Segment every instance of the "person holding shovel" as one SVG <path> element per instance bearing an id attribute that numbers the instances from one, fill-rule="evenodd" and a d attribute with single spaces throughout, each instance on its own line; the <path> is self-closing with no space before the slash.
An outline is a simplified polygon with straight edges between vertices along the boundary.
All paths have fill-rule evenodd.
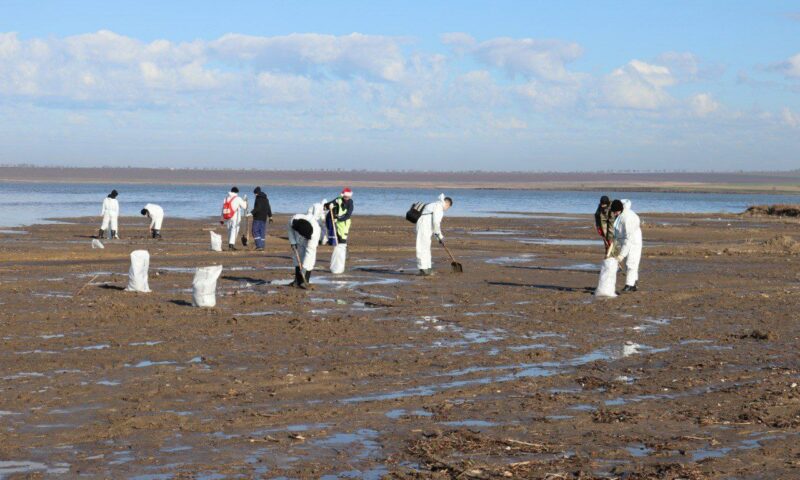
<path id="1" fill-rule="evenodd" d="M 347 242 L 351 225 L 351 218 L 354 206 L 352 198 L 352 189 L 345 187 L 337 198 L 332 201 L 325 204 L 328 244 L 334 246 L 331 258 L 330 267 L 331 273 L 336 274 L 340 274 L 344 272 L 346 262 Z"/>
<path id="2" fill-rule="evenodd" d="M 608 196 L 603 195 L 601 198 L 597 209 L 594 215 L 597 232 L 603 240 L 605 248 L 606 256 L 613 256 L 614 234 L 614 220 L 611 216 L 610 207 L 611 202 Z"/>
<path id="3" fill-rule="evenodd" d="M 141 215 L 148 217 L 151 220 L 149 228 L 151 235 L 153 239 L 158 239 L 162 238 L 160 233 L 164 216 L 163 208 L 155 204 L 147 203 L 141 211 Z"/>
<path id="4" fill-rule="evenodd" d="M 288 224 L 288 238 L 292 251 L 292 258 L 295 270 L 295 281 L 289 285 L 306 289 L 316 262 L 316 253 L 322 231 L 320 223 L 324 221 L 324 210 L 321 202 L 312 206 L 306 214 L 297 214 L 290 218 Z"/>
<path id="5" fill-rule="evenodd" d="M 427 204 L 422 210 L 421 215 L 416 223 L 416 258 L 420 276 L 428 276 L 432 275 L 431 245 L 432 236 L 436 236 L 437 240 L 442 243 L 444 239 L 441 229 L 441 222 L 445 212 L 451 207 L 453 203 L 452 199 L 441 194 L 437 201 Z"/>

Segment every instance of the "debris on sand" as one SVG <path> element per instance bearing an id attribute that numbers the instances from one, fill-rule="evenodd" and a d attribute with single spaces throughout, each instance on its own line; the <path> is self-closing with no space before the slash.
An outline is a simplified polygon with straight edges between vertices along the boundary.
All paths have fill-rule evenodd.
<path id="1" fill-rule="evenodd" d="M 800 253 L 800 243 L 787 235 L 778 235 L 764 242 L 763 241 L 763 246 L 772 251 L 782 251 L 788 253 Z"/>
<path id="2" fill-rule="evenodd" d="M 771 340 L 775 337 L 771 332 L 767 331 L 765 332 L 757 329 L 747 333 L 745 333 L 739 336 L 740 339 L 745 339 L 766 340 Z"/>
<path id="3" fill-rule="evenodd" d="M 800 205 L 795 205 L 777 204 L 775 205 L 757 205 L 749 207 L 744 213 L 745 215 L 756 216 L 767 216 L 790 217 L 800 217 Z"/>

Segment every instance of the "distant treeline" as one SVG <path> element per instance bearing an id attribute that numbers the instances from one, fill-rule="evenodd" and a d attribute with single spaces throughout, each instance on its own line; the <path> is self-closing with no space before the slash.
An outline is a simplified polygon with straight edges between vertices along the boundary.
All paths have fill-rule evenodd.
<path id="1" fill-rule="evenodd" d="M 343 181 L 360 182 L 428 182 L 483 184 L 564 182 L 577 184 L 602 182 L 606 183 L 659 182 L 727 184 L 800 184 L 800 170 L 777 172 L 647 172 L 643 171 L 599 172 L 536 172 L 514 171 L 507 172 L 473 171 L 448 172 L 442 171 L 401 171 L 335 170 L 308 169 L 300 170 L 232 169 L 217 169 L 195 168 L 179 169 L 124 167 L 51 167 L 24 165 L 0 166 L 0 180 L 72 182 L 117 181 L 142 182 L 213 183 L 242 182 L 339 182 Z"/>

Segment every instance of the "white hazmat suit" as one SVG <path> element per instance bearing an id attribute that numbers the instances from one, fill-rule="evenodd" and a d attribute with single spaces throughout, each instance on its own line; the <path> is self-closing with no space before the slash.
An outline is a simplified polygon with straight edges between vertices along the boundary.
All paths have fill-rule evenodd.
<path id="1" fill-rule="evenodd" d="M 317 249 L 322 231 L 316 217 L 311 214 L 297 214 L 290 218 L 288 224 L 288 236 L 290 245 L 295 247 L 300 258 L 301 266 L 303 273 L 312 271 L 315 265 Z M 311 225 L 312 231 L 310 238 L 307 239 L 292 227 L 293 222 L 297 220 L 303 220 L 307 222 Z M 294 266 L 298 266 L 297 259 L 293 253 L 292 258 Z"/>
<path id="2" fill-rule="evenodd" d="M 161 230 L 164 216 L 164 210 L 158 205 L 149 203 L 144 206 L 144 209 L 148 211 L 148 216 L 151 220 L 150 227 L 151 230 Z"/>
<path id="3" fill-rule="evenodd" d="M 631 210 L 631 201 L 626 199 L 621 200 L 623 207 L 623 211 L 616 219 L 614 225 L 614 236 L 615 240 L 618 244 L 619 252 L 616 258 L 620 261 L 625 261 L 627 270 L 626 281 L 626 286 L 635 286 L 638 280 L 638 271 L 641 258 L 643 242 L 639 216 Z"/>
<path id="4" fill-rule="evenodd" d="M 431 250 L 431 242 L 433 234 L 443 240 L 441 232 L 441 222 L 444 214 L 445 198 L 444 194 L 440 194 L 437 201 L 427 204 L 423 209 L 420 217 L 416 224 L 416 250 L 417 268 L 421 270 L 432 269 Z"/>
<path id="5" fill-rule="evenodd" d="M 106 197 L 103 202 L 101 213 L 103 217 L 101 228 L 101 230 L 106 231 L 109 229 L 117 234 L 118 229 L 119 204 L 117 198 Z"/>
<path id="6" fill-rule="evenodd" d="M 228 245 L 235 245 L 237 240 L 240 226 L 242 211 L 247 209 L 247 203 L 235 192 L 230 191 L 223 203 L 227 203 L 232 197 L 231 206 L 235 214 L 229 219 L 225 220 L 225 224 L 228 231 Z"/>

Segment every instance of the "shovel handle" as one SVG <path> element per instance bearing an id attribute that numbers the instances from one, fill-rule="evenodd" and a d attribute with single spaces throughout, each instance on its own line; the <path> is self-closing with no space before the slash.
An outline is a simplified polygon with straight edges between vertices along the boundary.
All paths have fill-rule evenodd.
<path id="1" fill-rule="evenodd" d="M 442 240 L 439 240 L 439 242 L 443 247 L 451 259 L 452 262 L 456 262 L 457 263 L 454 257 L 447 246 L 445 244 Z"/>

